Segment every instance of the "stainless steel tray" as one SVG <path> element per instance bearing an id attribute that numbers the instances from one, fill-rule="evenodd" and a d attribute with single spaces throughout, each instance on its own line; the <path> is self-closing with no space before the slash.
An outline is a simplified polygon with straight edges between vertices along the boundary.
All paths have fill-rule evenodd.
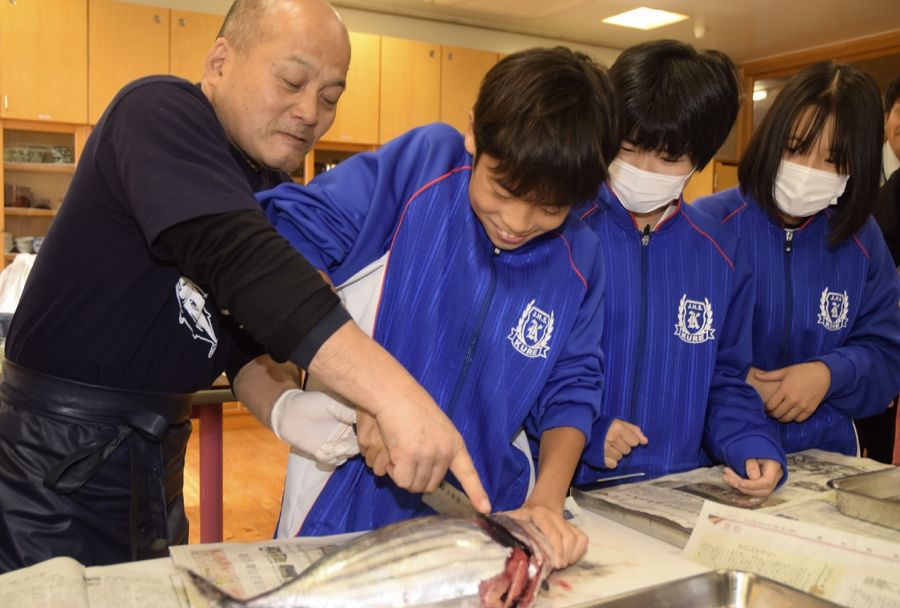
<path id="1" fill-rule="evenodd" d="M 589 606 L 607 608 L 795 608 L 823 608 L 839 606 L 830 601 L 808 594 L 767 578 L 743 571 L 720 571 L 703 574 L 659 585 L 642 590 L 607 599 Z"/>
<path id="2" fill-rule="evenodd" d="M 833 480 L 828 484 L 836 489 L 836 507 L 845 515 L 895 529 L 900 531 L 900 468 L 893 467 L 883 470 L 855 475 Z"/>

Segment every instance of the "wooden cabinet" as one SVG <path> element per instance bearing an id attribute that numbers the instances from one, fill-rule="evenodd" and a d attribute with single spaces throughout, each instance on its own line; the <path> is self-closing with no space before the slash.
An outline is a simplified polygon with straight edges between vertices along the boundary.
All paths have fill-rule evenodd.
<path id="1" fill-rule="evenodd" d="M 439 120 L 440 116 L 440 86 L 441 76 L 440 45 L 388 37 L 381 37 L 381 69 L 379 143 L 383 143 L 411 128 Z"/>
<path id="2" fill-rule="evenodd" d="M 87 0 L 19 0 L 0 2 L 0 98 L 0 117 L 7 118 L 75 123 L 84 123 L 87 116 Z"/>
<path id="3" fill-rule="evenodd" d="M 222 15 L 216 15 L 177 10 L 171 10 L 170 22 L 169 73 L 186 79 L 192 82 L 199 82 L 202 77 L 205 60 L 215 41 L 224 19 Z"/>
<path id="4" fill-rule="evenodd" d="M 498 53 L 456 47 L 442 46 L 440 120 L 449 123 L 462 132 L 467 129 L 470 112 L 476 100 L 480 85 L 485 75 L 498 61 Z"/>
<path id="5" fill-rule="evenodd" d="M 89 9 L 88 39 L 89 63 L 88 78 L 89 88 L 88 121 L 92 124 L 96 124 L 108 104 L 122 86 L 139 77 L 154 74 L 166 74 L 169 70 L 169 10 L 111 0 L 90 0 Z"/>
<path id="6" fill-rule="evenodd" d="M 0 181 L 4 183 L 3 212 L 0 216 L 0 231 L 9 232 L 12 238 L 44 236 L 57 212 L 74 173 L 76 163 L 83 149 L 89 130 L 87 126 L 11 120 L 4 120 L 0 132 L 0 148 L 3 152 L 3 162 L 0 166 Z M 0 269 L 14 257 L 16 252 L 5 250 L 0 262 Z"/>
<path id="7" fill-rule="evenodd" d="M 379 140 L 379 103 L 381 72 L 381 37 L 375 35 L 350 32 L 352 54 L 351 62 L 347 77 L 347 87 L 339 102 L 334 124 L 320 140 L 324 142 L 335 142 L 361 144 L 376 144 Z"/>
<path id="8" fill-rule="evenodd" d="M 308 183 L 315 177 L 333 168 L 339 163 L 358 153 L 373 151 L 378 147 L 373 144 L 362 144 L 331 142 L 320 142 L 307 154 L 301 167 L 291 176 L 296 183 L 304 184 Z"/>
<path id="9" fill-rule="evenodd" d="M 684 198 L 686 202 L 691 202 L 702 197 L 734 187 L 738 185 L 737 171 L 738 165 L 732 162 L 713 160 L 700 172 L 696 172 L 691 178 L 684 190 Z"/>

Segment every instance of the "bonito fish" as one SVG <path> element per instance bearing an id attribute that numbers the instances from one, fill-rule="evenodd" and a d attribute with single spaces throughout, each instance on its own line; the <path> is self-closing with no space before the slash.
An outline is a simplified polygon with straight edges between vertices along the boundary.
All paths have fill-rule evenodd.
<path id="1" fill-rule="evenodd" d="M 363 535 L 316 561 L 295 578 L 273 590 L 246 600 L 235 599 L 196 573 L 190 572 L 193 583 L 213 608 L 267 608 L 406 607 L 439 604 L 449 606 L 457 602 L 489 608 L 530 606 L 551 570 L 550 549 L 546 540 L 533 525 L 501 515 L 466 518 L 431 516 L 400 522 Z"/>

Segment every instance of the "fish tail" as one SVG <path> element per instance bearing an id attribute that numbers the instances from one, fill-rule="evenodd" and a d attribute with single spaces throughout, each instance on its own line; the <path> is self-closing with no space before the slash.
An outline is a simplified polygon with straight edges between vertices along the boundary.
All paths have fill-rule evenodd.
<path id="1" fill-rule="evenodd" d="M 183 569 L 189 575 L 194 586 L 207 602 L 210 608 L 241 608 L 247 605 L 245 602 L 227 593 L 205 578 L 191 570 Z"/>

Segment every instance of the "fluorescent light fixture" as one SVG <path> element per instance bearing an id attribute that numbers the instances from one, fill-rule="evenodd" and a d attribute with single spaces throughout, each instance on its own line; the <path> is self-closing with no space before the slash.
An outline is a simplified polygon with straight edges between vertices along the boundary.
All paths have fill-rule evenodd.
<path id="1" fill-rule="evenodd" d="M 644 6 L 603 19 L 603 23 L 622 26 L 636 29 L 649 30 L 661 27 L 682 21 L 688 19 L 688 15 L 670 12 L 662 10 L 645 7 Z"/>
<path id="2" fill-rule="evenodd" d="M 758 90 L 755 90 L 752 95 L 752 101 L 761 101 L 767 99 L 767 91 L 762 89 Z"/>

